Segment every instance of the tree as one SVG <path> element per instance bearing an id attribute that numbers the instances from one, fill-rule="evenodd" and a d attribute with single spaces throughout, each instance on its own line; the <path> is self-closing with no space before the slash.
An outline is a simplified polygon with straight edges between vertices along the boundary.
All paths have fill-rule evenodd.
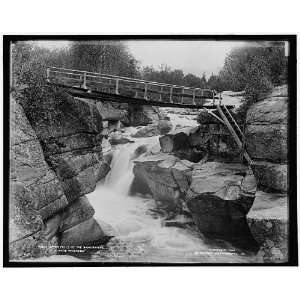
<path id="1" fill-rule="evenodd" d="M 87 42 L 72 42 L 70 49 L 70 54 L 72 62 L 72 67 L 76 69 L 83 70 L 87 70 L 91 72 L 96 72 L 106 74 L 110 74 L 123 76 L 136 77 L 138 74 L 138 62 L 134 58 L 128 51 L 124 44 L 120 42 L 100 41 L 91 41 Z"/>

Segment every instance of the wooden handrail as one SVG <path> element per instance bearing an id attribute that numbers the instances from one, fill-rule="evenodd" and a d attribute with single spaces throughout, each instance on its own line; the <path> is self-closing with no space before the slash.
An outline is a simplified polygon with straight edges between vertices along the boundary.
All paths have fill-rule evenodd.
<path id="1" fill-rule="evenodd" d="M 86 89 L 90 93 L 93 91 L 101 91 L 102 93 L 128 97 L 128 91 L 132 98 L 149 101 L 153 101 L 167 103 L 198 106 L 200 105 L 194 101 L 200 99 L 202 107 L 204 103 L 204 98 L 214 99 L 216 94 L 215 90 L 188 87 L 158 82 L 113 75 L 101 74 L 100 73 L 69 69 L 65 68 L 49 67 L 47 70 L 47 81 L 56 84 L 61 84 L 69 87 Z M 154 97 L 155 95 L 159 95 L 159 97 Z"/>
<path id="2" fill-rule="evenodd" d="M 251 166 L 253 162 L 248 153 L 243 148 L 243 142 L 242 142 L 233 128 L 225 115 L 220 105 L 217 105 L 217 109 L 220 115 L 228 129 L 241 151 L 243 151 L 243 154 L 245 158 L 249 164 Z"/>
<path id="3" fill-rule="evenodd" d="M 163 86 L 177 88 L 182 88 L 192 90 L 200 90 L 204 92 L 210 92 L 214 93 L 214 91 L 209 89 L 205 89 L 194 87 L 190 87 L 165 83 L 158 82 L 141 79 L 127 77 L 114 75 L 98 73 L 96 72 L 92 72 L 80 70 L 69 69 L 67 68 L 50 67 L 49 66 L 50 72 L 58 72 L 50 69 L 62 70 L 60 71 L 65 70 L 69 72 L 76 72 L 80 74 L 86 73 L 89 77 L 91 73 L 93 75 L 98 75 L 98 77 L 102 77 L 103 78 L 105 77 L 109 79 L 113 78 L 114 79 L 126 80 L 129 82 L 135 82 L 146 83 L 159 86 Z"/>

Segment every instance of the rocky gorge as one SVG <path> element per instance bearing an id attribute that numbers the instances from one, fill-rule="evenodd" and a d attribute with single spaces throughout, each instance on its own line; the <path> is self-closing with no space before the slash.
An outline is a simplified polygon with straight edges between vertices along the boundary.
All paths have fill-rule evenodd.
<path id="1" fill-rule="evenodd" d="M 109 245 L 109 249 L 120 249 L 120 239 L 135 250 L 142 247 L 147 259 L 152 259 L 157 250 L 162 258 L 174 255 L 170 250 L 170 244 L 178 254 L 185 248 L 194 253 L 200 249 L 210 250 L 220 244 L 247 256 L 247 261 L 262 262 L 284 262 L 287 258 L 288 199 L 287 164 L 287 87 L 278 87 L 264 99 L 257 102 L 248 109 L 245 122 L 237 119 L 245 129 L 245 146 L 254 163 L 251 168 L 246 165 L 228 130 L 219 122 L 204 111 L 196 112 L 188 111 L 186 117 L 182 110 L 158 109 L 148 106 L 140 107 L 100 102 L 96 106 L 63 94 L 61 101 L 55 96 L 37 100 L 37 113 L 33 114 L 30 106 L 17 100 L 17 96 L 11 97 L 11 127 L 10 248 L 11 259 L 39 258 L 51 255 L 64 254 L 66 247 L 81 246 Z M 123 193 L 130 196 L 114 196 L 106 188 L 117 189 L 121 186 L 127 187 Z M 132 222 L 127 218 L 132 211 L 136 211 Z M 206 262 L 211 262 L 213 257 L 200 257 Z M 104 215 L 108 206 L 112 209 Z M 161 249 L 168 249 L 166 255 Z M 101 260 L 98 254 L 94 259 Z M 122 213 L 115 213 L 122 208 Z M 106 183 L 99 187 L 101 181 Z M 120 173 L 123 165 L 124 173 Z"/>

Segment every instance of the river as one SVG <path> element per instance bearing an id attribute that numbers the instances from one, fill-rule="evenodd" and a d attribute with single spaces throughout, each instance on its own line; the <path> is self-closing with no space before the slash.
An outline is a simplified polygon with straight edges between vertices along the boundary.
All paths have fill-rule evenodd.
<path id="1" fill-rule="evenodd" d="M 100 182 L 94 192 L 87 195 L 88 199 L 95 210 L 95 218 L 100 222 L 104 222 L 111 225 L 115 232 L 115 237 L 109 242 L 107 246 L 93 254 L 91 260 L 95 261 L 140 262 L 198 262 L 202 263 L 227 262 L 248 262 L 248 258 L 226 243 L 226 248 L 224 243 L 220 246 L 212 245 L 203 240 L 195 229 L 191 228 L 184 229 L 173 227 L 165 227 L 163 221 L 163 217 L 155 212 L 156 205 L 154 200 L 149 197 L 128 196 L 129 189 L 134 177 L 132 170 L 133 166 L 132 156 L 136 148 L 141 145 L 153 146 L 158 143 L 158 136 L 155 137 L 135 139 L 135 143 L 117 146 L 117 148 L 114 152 L 110 172 L 106 177 L 104 181 Z M 174 127 L 178 124 L 185 126 L 196 126 L 196 121 L 189 116 L 181 117 L 175 114 L 169 114 Z"/>
<path id="2" fill-rule="evenodd" d="M 91 193 L 86 195 L 95 210 L 94 218 L 98 221 L 100 225 L 109 224 L 114 233 L 114 237 L 105 245 L 91 255 L 76 257 L 65 255 L 57 255 L 35 259 L 35 261 L 58 262 L 115 262 L 178 263 L 244 263 L 251 262 L 252 258 L 239 251 L 227 243 L 220 241 L 206 241 L 194 227 L 182 228 L 164 226 L 164 214 L 158 213 L 157 205 L 150 195 L 146 197 L 140 196 L 129 196 L 129 189 L 134 177 L 133 172 L 133 154 L 137 147 L 146 144 L 148 149 L 159 144 L 159 136 L 144 138 L 131 138 L 135 143 L 115 146 L 110 171 L 104 180 L 98 183 L 96 189 Z M 185 116 L 174 113 L 168 113 L 174 129 L 179 125 L 183 127 L 188 126 L 198 126 L 194 116 L 190 115 Z M 126 128 L 128 136 L 137 128 Z"/>

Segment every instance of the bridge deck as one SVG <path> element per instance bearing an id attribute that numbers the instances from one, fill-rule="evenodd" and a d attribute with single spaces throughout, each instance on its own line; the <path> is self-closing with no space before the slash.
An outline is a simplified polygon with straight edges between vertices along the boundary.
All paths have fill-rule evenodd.
<path id="1" fill-rule="evenodd" d="M 47 69 L 47 81 L 51 84 L 67 89 L 70 94 L 75 97 L 87 99 L 92 99 L 95 101 L 108 101 L 141 105 L 148 105 L 166 107 L 195 108 L 201 109 L 202 108 L 212 109 L 217 108 L 216 101 L 219 105 L 222 99 L 216 99 L 216 92 L 212 90 L 175 85 L 125 77 L 75 70 L 51 67 Z M 234 106 L 226 106 L 231 109 Z"/>

